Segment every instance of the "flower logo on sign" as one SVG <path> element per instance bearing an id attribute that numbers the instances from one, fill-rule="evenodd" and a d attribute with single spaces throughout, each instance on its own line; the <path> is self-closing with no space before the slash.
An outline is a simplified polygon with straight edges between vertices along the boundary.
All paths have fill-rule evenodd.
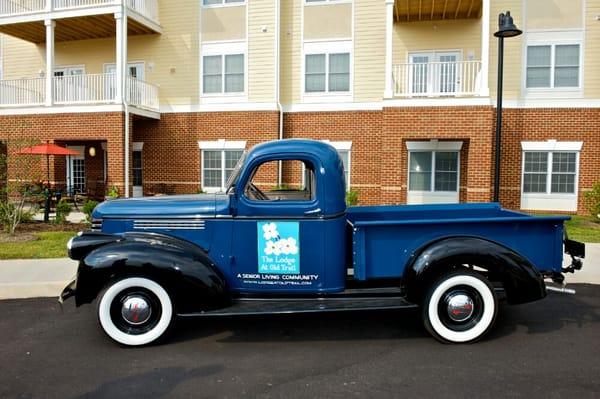
<path id="1" fill-rule="evenodd" d="M 265 244 L 264 253 L 267 255 L 294 255 L 298 253 L 298 247 L 296 239 L 292 237 L 285 238 L 281 238 L 277 229 L 277 225 L 274 223 L 268 223 L 263 226 L 263 236 L 266 240 Z"/>

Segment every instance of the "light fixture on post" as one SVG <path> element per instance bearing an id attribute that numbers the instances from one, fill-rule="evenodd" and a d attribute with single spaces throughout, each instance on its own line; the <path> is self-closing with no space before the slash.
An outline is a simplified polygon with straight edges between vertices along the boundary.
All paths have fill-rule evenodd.
<path id="1" fill-rule="evenodd" d="M 498 54 L 497 99 L 497 112 L 495 144 L 495 166 L 494 189 L 494 202 L 499 202 L 500 180 L 501 139 L 502 127 L 502 104 L 504 49 L 504 38 L 516 37 L 522 34 L 522 31 L 517 28 L 509 11 L 499 14 L 499 30 L 493 34 L 499 39 L 498 46 Z"/>

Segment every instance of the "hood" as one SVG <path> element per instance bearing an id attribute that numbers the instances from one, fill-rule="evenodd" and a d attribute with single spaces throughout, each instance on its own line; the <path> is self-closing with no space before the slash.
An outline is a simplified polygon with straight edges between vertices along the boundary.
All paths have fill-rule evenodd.
<path id="1" fill-rule="evenodd" d="M 196 194 L 190 195 L 162 196 L 109 200 L 102 203 L 95 208 L 92 216 L 94 219 L 115 218 L 127 219 L 132 218 L 158 218 L 181 217 L 214 217 L 217 215 L 229 215 L 229 196 L 224 194 Z"/>

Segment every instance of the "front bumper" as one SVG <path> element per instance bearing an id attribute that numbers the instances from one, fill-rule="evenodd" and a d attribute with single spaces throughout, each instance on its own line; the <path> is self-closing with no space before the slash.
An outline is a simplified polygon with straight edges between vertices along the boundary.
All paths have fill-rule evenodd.
<path id="1" fill-rule="evenodd" d="M 62 306 L 64 302 L 68 299 L 76 295 L 77 278 L 74 278 L 63 290 L 59 297 L 59 304 Z"/>

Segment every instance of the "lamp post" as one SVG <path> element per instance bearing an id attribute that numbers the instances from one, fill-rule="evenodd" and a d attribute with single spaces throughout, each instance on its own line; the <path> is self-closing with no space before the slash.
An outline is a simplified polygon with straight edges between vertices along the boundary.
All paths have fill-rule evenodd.
<path id="1" fill-rule="evenodd" d="M 522 34 L 522 31 L 517 28 L 514 23 L 509 11 L 499 14 L 499 30 L 493 34 L 499 39 L 498 46 L 498 60 L 497 95 L 497 117 L 496 124 L 495 147 L 495 167 L 494 190 L 494 202 L 499 202 L 500 178 L 501 141 L 502 123 L 502 102 L 503 78 L 504 38 L 516 37 Z"/>

